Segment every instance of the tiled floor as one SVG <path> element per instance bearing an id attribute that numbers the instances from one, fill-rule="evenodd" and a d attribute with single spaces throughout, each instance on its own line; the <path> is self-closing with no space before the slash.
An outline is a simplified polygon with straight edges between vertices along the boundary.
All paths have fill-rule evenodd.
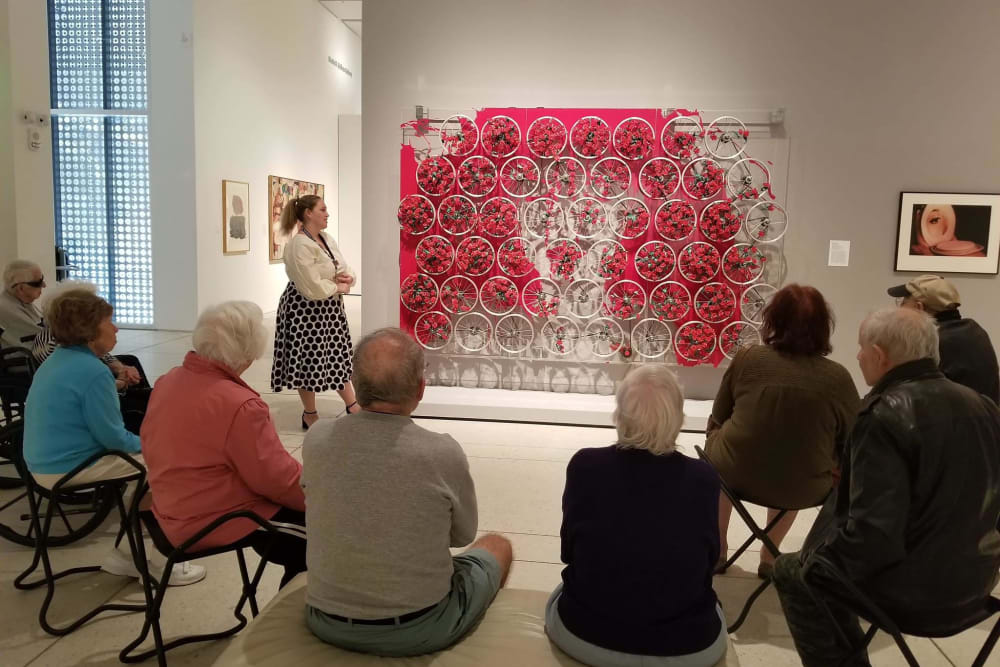
<path id="1" fill-rule="evenodd" d="M 560 503 L 566 461 L 581 447 L 607 445 L 613 441 L 613 430 L 601 428 L 451 421 L 425 419 L 420 422 L 428 428 L 450 433 L 465 447 L 478 491 L 481 530 L 503 532 L 512 539 L 517 559 L 508 584 L 512 587 L 551 590 L 560 579 L 559 547 Z M 64 638 L 52 638 L 40 630 L 36 616 L 44 595 L 42 591 L 20 592 L 10 582 L 30 562 L 31 551 L 0 539 L 0 666 L 118 665 L 118 650 L 138 633 L 142 618 L 137 614 L 100 617 Z M 207 559 L 208 577 L 198 585 L 170 589 L 162 616 L 166 637 L 227 627 L 238 590 L 238 572 L 232 555 Z M 768 590 L 757 602 L 744 626 L 733 637 L 742 665 L 776 667 L 799 664 L 773 588 Z M 97 572 L 60 581 L 52 618 L 73 618 L 91 605 L 113 599 L 140 601 L 142 594 L 136 582 Z M 120 331 L 117 352 L 136 354 L 153 379 L 178 363 L 189 346 L 190 335 L 180 332 L 148 331 Z M 268 400 L 285 446 L 297 458 L 303 437 L 298 425 L 300 407 L 294 393 L 270 394 L 268 387 L 270 356 L 256 363 L 244 376 Z M 921 665 L 969 665 L 988 630 L 982 627 L 948 640 L 913 640 L 911 644 Z M 745 554 L 729 573 L 715 578 L 715 587 L 731 620 L 758 581 L 755 577 L 757 551 Z M 110 523 L 77 544 L 52 551 L 55 567 L 98 561 L 114 537 L 114 526 Z M 226 641 L 180 648 L 170 654 L 170 665 L 209 665 L 226 645 Z M 881 634 L 875 641 L 871 662 L 879 667 L 906 664 L 888 638 Z M 784 545 L 789 551 L 799 547 L 816 512 L 801 513 Z M 343 411 L 343 403 L 332 393 L 320 400 L 320 411 L 327 417 Z M 276 591 L 277 571 L 271 568 L 265 576 L 260 598 L 265 603 Z M 735 547 L 749 534 L 735 515 L 729 533 L 729 544 Z M 689 455 L 701 437 L 683 433 L 680 448 Z M 1000 650 L 988 664 L 1000 667 Z"/>

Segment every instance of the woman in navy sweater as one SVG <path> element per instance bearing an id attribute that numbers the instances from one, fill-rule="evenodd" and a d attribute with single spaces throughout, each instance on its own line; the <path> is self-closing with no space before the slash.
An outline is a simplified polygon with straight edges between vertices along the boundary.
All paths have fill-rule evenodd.
<path id="1" fill-rule="evenodd" d="M 561 533 L 562 583 L 553 593 L 546 608 L 546 631 L 554 643 L 577 660 L 593 666 L 697 667 L 713 665 L 724 655 L 727 643 L 724 619 L 712 586 L 712 574 L 720 549 L 717 525 L 719 482 L 716 472 L 706 463 L 673 452 L 683 418 L 683 397 L 673 373 L 664 366 L 650 365 L 633 370 L 618 388 L 614 418 L 619 442 L 611 447 L 582 449 L 574 455 L 567 468 Z"/>

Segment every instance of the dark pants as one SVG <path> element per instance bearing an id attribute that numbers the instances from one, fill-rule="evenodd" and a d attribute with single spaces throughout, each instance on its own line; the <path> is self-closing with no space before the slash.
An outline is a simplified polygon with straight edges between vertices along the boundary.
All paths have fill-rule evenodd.
<path id="1" fill-rule="evenodd" d="M 270 535 L 267 531 L 259 530 L 249 536 L 253 549 L 262 557 L 266 555 L 268 561 L 284 566 L 284 572 L 278 588 L 283 587 L 299 573 L 306 571 L 306 552 L 305 513 L 283 507 L 269 520 L 278 529 L 279 533 L 272 543 Z"/>
<path id="2" fill-rule="evenodd" d="M 799 553 L 790 553 L 781 556 L 775 561 L 773 579 L 796 648 L 804 667 L 835 667 L 854 654 L 865 638 L 857 616 L 833 599 L 823 598 L 826 607 L 813 596 L 815 589 L 807 588 L 803 579 Z M 870 667 L 867 653 L 863 652 L 857 658 L 843 664 L 860 667 Z M 834 625 L 834 621 L 848 638 L 851 645 L 845 645 Z"/>
<path id="3" fill-rule="evenodd" d="M 123 364 L 137 369 L 141 377 L 137 384 L 127 388 L 124 392 L 119 394 L 121 411 L 126 429 L 135 434 L 139 435 L 141 425 L 145 415 L 152 390 L 145 373 L 137 357 L 130 355 L 119 355 L 115 358 Z"/>

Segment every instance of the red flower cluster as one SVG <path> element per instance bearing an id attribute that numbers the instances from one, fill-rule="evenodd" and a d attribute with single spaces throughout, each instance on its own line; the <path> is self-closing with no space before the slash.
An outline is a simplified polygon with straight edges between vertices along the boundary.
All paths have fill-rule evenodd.
<path id="1" fill-rule="evenodd" d="M 574 233 L 579 236 L 586 238 L 591 238 L 601 231 L 606 226 L 607 216 L 605 208 L 599 201 L 591 198 L 581 198 L 573 203 L 568 211 Z"/>
<path id="2" fill-rule="evenodd" d="M 494 157 L 505 157 L 515 152 L 520 144 L 520 131 L 516 123 L 511 118 L 504 116 L 496 116 L 485 123 L 483 127 L 481 143 L 488 154 Z"/>
<path id="3" fill-rule="evenodd" d="M 654 158 L 642 166 L 639 175 L 640 188 L 645 195 L 654 199 L 665 199 L 676 191 L 678 184 L 679 170 L 673 162 L 666 158 Z"/>
<path id="4" fill-rule="evenodd" d="M 631 172 L 627 164 L 619 158 L 610 157 L 600 160 L 591 170 L 591 187 L 597 196 L 608 199 L 615 198 L 625 193 L 631 183 Z"/>
<path id="5" fill-rule="evenodd" d="M 673 271 L 676 261 L 675 253 L 667 244 L 661 241 L 650 241 L 641 246 L 635 256 L 634 262 L 636 269 L 640 276 L 647 280 L 656 282 L 664 279 Z"/>
<path id="6" fill-rule="evenodd" d="M 455 181 L 455 170 L 453 166 L 445 157 L 433 156 L 425 159 L 419 163 L 416 174 L 418 185 L 424 192 L 433 196 L 443 195 L 451 189 Z"/>
<path id="7" fill-rule="evenodd" d="M 681 283 L 669 281 L 656 286 L 650 294 L 650 310 L 658 319 L 666 321 L 676 321 L 686 316 L 691 307 L 691 297 L 689 292 Z"/>
<path id="8" fill-rule="evenodd" d="M 562 239 L 551 243 L 546 250 L 546 255 L 550 262 L 550 272 L 553 277 L 560 277 L 569 280 L 576 271 L 583 256 L 583 252 L 577 244 L 568 240 Z"/>
<path id="9" fill-rule="evenodd" d="M 429 349 L 439 349 L 445 345 L 451 337 L 452 329 L 449 318 L 442 313 L 434 311 L 426 313 L 420 317 L 415 327 L 414 333 L 415 337 L 420 344 Z"/>
<path id="10" fill-rule="evenodd" d="M 683 180 L 685 191 L 692 197 L 699 199 L 708 199 L 716 195 L 724 187 L 725 181 L 724 170 L 715 162 L 707 158 L 702 158 L 689 163 L 685 170 Z"/>
<path id="11" fill-rule="evenodd" d="M 756 280 L 763 271 L 766 262 L 766 258 L 761 250 L 755 246 L 748 244 L 735 244 L 727 250 L 723 258 L 723 272 L 727 279 L 738 284 L 746 284 Z"/>
<path id="12" fill-rule="evenodd" d="M 416 247 L 415 258 L 418 267 L 422 272 L 434 275 L 442 274 L 450 268 L 454 260 L 455 252 L 453 245 L 449 240 L 441 236 L 434 235 L 422 239 Z"/>
<path id="13" fill-rule="evenodd" d="M 443 199 L 439 206 L 438 215 L 439 223 L 444 231 L 453 235 L 460 235 L 468 233 L 477 225 L 478 217 L 474 204 L 464 196 L 458 195 L 452 195 Z"/>
<path id="14" fill-rule="evenodd" d="M 614 132 L 613 141 L 616 151 L 626 159 L 633 160 L 645 158 L 652 154 L 654 147 L 653 131 L 651 125 L 645 120 L 635 117 L 626 119 L 619 124 Z"/>
<path id="15" fill-rule="evenodd" d="M 705 237 L 714 242 L 725 242 L 731 240 L 740 231 L 741 219 L 734 205 L 728 201 L 717 201 L 707 206 L 702 213 L 699 225 L 699 229 Z"/>
<path id="16" fill-rule="evenodd" d="M 397 218 L 401 228 L 404 232 L 414 235 L 425 234 L 433 224 L 435 215 L 433 204 L 423 195 L 411 194 L 404 197 L 399 204 L 397 212 Z"/>
<path id="17" fill-rule="evenodd" d="M 602 155 L 607 149 L 610 138 L 610 132 L 608 124 L 601 118 L 594 116 L 586 116 L 577 121 L 573 126 L 571 130 L 570 142 L 575 152 L 583 157 L 592 158 Z"/>
<path id="18" fill-rule="evenodd" d="M 438 297 L 438 288 L 432 277 L 422 274 L 411 274 L 402 281 L 400 289 L 400 298 L 403 306 L 414 312 L 423 312 L 431 310 L 437 301 Z"/>
<path id="19" fill-rule="evenodd" d="M 613 232 L 620 237 L 627 239 L 639 237 L 648 229 L 650 213 L 644 203 L 636 199 L 624 199 L 614 204 L 612 212 L 614 221 Z"/>
<path id="20" fill-rule="evenodd" d="M 493 276 L 485 281 L 480 290 L 480 299 L 487 311 L 495 315 L 505 314 L 514 308 L 518 300 L 518 289 L 510 279 L 502 276 Z"/>
<path id="21" fill-rule="evenodd" d="M 509 235 L 517 229 L 518 221 L 518 214 L 516 206 L 508 199 L 501 197 L 494 197 L 485 202 L 481 208 L 479 218 L 479 230 L 493 237 L 502 238 Z"/>
<path id="22" fill-rule="evenodd" d="M 504 190 L 509 194 L 516 197 L 524 197 L 533 193 L 538 186 L 540 178 L 538 168 L 533 161 L 526 157 L 516 156 L 506 162 L 501 168 L 500 173 L 501 184 Z"/>
<path id="23" fill-rule="evenodd" d="M 624 320 L 634 319 L 642 312 L 646 304 L 646 296 L 640 285 L 632 281 L 624 280 L 613 284 L 606 294 L 603 307 L 606 314 Z"/>
<path id="24" fill-rule="evenodd" d="M 539 158 L 552 158 L 558 156 L 565 145 L 567 138 L 567 131 L 562 122 L 550 115 L 536 120 L 529 126 L 526 139 L 529 150 Z"/>
<path id="25" fill-rule="evenodd" d="M 697 321 L 691 321 L 680 327 L 675 337 L 675 347 L 679 355 L 686 360 L 693 362 L 702 362 L 707 361 L 715 349 L 716 341 L 714 330 L 707 324 Z"/>
<path id="26" fill-rule="evenodd" d="M 529 273 L 534 267 L 534 253 L 530 244 L 525 238 L 516 237 L 504 241 L 498 249 L 497 257 L 501 270 L 514 277 L 521 277 Z"/>
<path id="27" fill-rule="evenodd" d="M 599 259 L 596 270 L 597 274 L 604 279 L 609 279 L 618 280 L 624 275 L 626 267 L 627 255 L 623 246 L 617 242 L 613 242 L 601 250 Z"/>
<path id="28" fill-rule="evenodd" d="M 736 307 L 736 299 L 732 288 L 720 281 L 703 286 L 698 292 L 695 298 L 695 310 L 698 316 L 707 322 L 716 323 L 729 319 L 734 315 Z"/>
<path id="29" fill-rule="evenodd" d="M 545 179 L 547 187 L 558 197 L 571 197 L 577 194 L 586 186 L 586 175 L 583 165 L 574 158 L 568 157 L 555 160 L 546 170 Z"/>
<path id="30" fill-rule="evenodd" d="M 721 261 L 720 252 L 710 244 L 702 242 L 694 242 L 687 245 L 681 252 L 678 258 L 678 268 L 682 276 L 688 280 L 699 283 L 707 281 L 717 274 Z"/>
<path id="31" fill-rule="evenodd" d="M 677 241 L 686 238 L 692 231 L 695 225 L 696 215 L 695 209 L 688 203 L 681 200 L 671 200 L 660 206 L 656 214 L 655 221 L 656 231 L 666 240 Z"/>
<path id="32" fill-rule="evenodd" d="M 676 130 L 676 123 L 670 123 L 665 126 L 661 136 L 661 144 L 665 152 L 672 157 L 685 161 L 698 157 L 702 153 L 697 144 L 699 139 L 703 132 L 696 133 L 690 131 Z"/>
<path id="33" fill-rule="evenodd" d="M 755 328 L 745 322 L 739 321 L 727 325 L 722 331 L 719 337 L 720 346 L 722 351 L 727 357 L 732 358 L 741 345 L 741 338 L 745 331 L 750 331 L 752 335 L 755 331 Z M 746 345 L 753 344 L 747 340 Z M 759 333 L 757 336 L 759 343 Z"/>
<path id="34" fill-rule="evenodd" d="M 472 280 L 465 276 L 453 276 L 443 282 L 440 292 L 441 305 L 450 312 L 458 314 L 468 312 L 474 308 L 478 295 L 476 287 Z"/>
<path id="35" fill-rule="evenodd" d="M 479 132 L 472 120 L 463 114 L 451 118 L 442 125 L 441 140 L 445 153 L 457 156 L 467 155 L 475 149 L 478 139 Z M 454 129 L 449 121 L 457 121 L 458 127 Z"/>
<path id="36" fill-rule="evenodd" d="M 458 180 L 462 191 L 472 196 L 483 196 L 492 191 L 496 184 L 497 178 L 496 166 L 487 158 L 480 156 L 473 156 L 462 162 L 458 170 Z"/>
<path id="37" fill-rule="evenodd" d="M 494 264 L 494 253 L 491 245 L 485 238 L 475 235 L 460 242 L 456 250 L 455 266 L 457 270 L 463 274 L 478 276 L 487 273 Z"/>

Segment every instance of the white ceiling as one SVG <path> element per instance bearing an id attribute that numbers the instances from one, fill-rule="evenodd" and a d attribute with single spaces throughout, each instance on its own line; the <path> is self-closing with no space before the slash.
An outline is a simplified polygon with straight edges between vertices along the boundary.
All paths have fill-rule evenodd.
<path id="1" fill-rule="evenodd" d="M 360 37 L 362 34 L 362 0 L 319 0 L 319 3 L 333 15 L 344 23 L 345 26 Z"/>

